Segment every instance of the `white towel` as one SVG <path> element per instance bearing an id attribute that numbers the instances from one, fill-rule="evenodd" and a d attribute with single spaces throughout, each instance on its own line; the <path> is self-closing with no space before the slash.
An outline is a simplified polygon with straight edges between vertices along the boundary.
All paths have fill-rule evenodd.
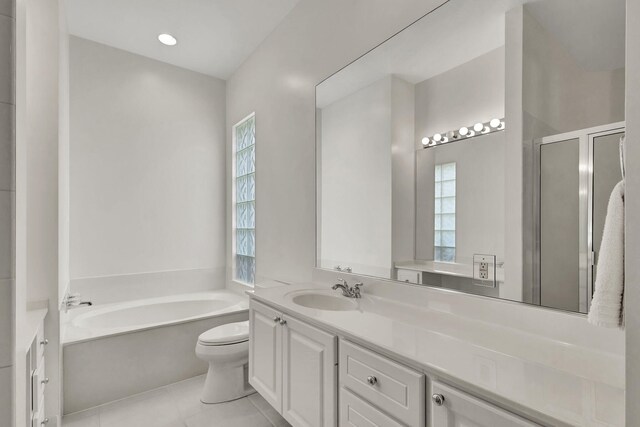
<path id="1" fill-rule="evenodd" d="M 620 181 L 614 188 L 609 200 L 598 261 L 597 274 L 595 285 L 595 290 L 588 316 L 588 322 L 599 326 L 624 328 L 623 306 L 624 302 L 624 181 Z"/>

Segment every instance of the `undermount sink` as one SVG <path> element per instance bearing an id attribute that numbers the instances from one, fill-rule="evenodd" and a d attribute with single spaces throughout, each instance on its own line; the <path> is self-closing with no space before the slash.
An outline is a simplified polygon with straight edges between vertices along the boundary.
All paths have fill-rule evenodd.
<path id="1" fill-rule="evenodd" d="M 298 305 L 321 310 L 338 311 L 345 311 L 357 309 L 358 305 L 356 301 L 342 296 L 316 291 L 308 291 L 301 293 L 297 293 L 291 297 L 292 302 Z"/>

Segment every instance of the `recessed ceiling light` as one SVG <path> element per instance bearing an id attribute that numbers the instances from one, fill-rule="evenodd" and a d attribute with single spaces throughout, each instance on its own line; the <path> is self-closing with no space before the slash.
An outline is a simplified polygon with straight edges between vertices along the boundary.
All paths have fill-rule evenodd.
<path id="1" fill-rule="evenodd" d="M 165 33 L 158 35 L 158 40 L 163 44 L 169 46 L 173 46 L 177 44 L 177 39 L 173 36 L 169 34 Z"/>

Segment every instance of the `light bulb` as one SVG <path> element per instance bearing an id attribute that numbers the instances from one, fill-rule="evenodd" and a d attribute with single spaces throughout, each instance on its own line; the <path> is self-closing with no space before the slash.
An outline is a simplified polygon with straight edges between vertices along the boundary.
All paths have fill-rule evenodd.
<path id="1" fill-rule="evenodd" d="M 158 35 L 158 40 L 165 45 L 169 46 L 173 46 L 177 44 L 177 39 L 173 36 L 169 34 L 165 33 Z"/>
<path id="2" fill-rule="evenodd" d="M 500 126 L 501 122 L 499 119 L 495 118 L 491 120 L 490 123 L 489 122 L 491 128 L 498 128 Z"/>
<path id="3" fill-rule="evenodd" d="M 457 138 L 457 137 L 454 131 L 450 131 L 446 133 L 448 134 L 446 135 L 448 139 L 453 139 Z"/>
<path id="4" fill-rule="evenodd" d="M 423 146 L 428 146 L 429 142 L 430 142 L 429 138 L 425 137 L 423 138 L 422 138 L 421 142 Z"/>
<path id="5" fill-rule="evenodd" d="M 459 129 L 459 134 L 463 136 L 465 136 L 469 133 L 469 129 L 467 127 L 463 127 Z"/>
<path id="6" fill-rule="evenodd" d="M 433 140 L 437 142 L 440 142 L 442 139 L 442 135 L 438 133 L 437 133 L 433 136 Z"/>
<path id="7" fill-rule="evenodd" d="M 473 128 L 475 130 L 473 131 L 479 132 L 483 130 L 484 126 L 484 124 L 479 122 L 475 124 Z"/>

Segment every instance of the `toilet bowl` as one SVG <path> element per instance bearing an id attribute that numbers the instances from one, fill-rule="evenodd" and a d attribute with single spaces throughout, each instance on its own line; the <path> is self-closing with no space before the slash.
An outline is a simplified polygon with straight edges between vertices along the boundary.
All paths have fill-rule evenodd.
<path id="1" fill-rule="evenodd" d="M 202 403 L 219 403 L 237 399 L 246 396 L 255 392 L 248 382 L 248 349 L 249 321 L 244 321 L 222 325 L 211 329 L 201 334 L 196 345 L 196 353 L 197 357 L 207 362 L 209 366 L 201 399 Z"/>

